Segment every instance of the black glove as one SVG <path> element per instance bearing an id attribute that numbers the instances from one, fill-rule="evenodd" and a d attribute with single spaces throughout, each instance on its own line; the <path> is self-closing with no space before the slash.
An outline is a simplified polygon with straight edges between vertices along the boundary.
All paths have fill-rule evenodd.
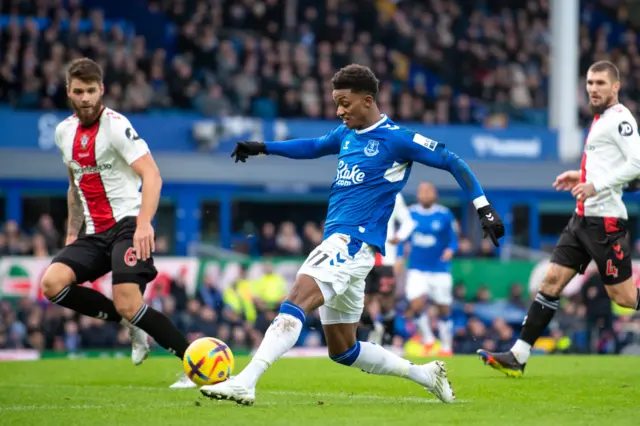
<path id="1" fill-rule="evenodd" d="M 477 210 L 481 222 L 481 226 L 483 230 L 483 238 L 489 236 L 496 247 L 499 247 L 499 239 L 504 236 L 505 232 L 503 222 L 491 205 L 487 205 Z"/>
<path id="2" fill-rule="evenodd" d="M 255 156 L 261 154 L 267 154 L 266 147 L 263 142 L 242 141 L 237 143 L 231 154 L 231 157 L 235 157 L 235 162 L 240 161 L 244 163 L 249 156 Z"/>

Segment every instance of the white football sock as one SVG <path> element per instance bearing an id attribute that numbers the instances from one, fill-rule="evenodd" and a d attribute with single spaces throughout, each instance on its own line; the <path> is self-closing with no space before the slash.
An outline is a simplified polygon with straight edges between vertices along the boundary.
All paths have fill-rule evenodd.
<path id="1" fill-rule="evenodd" d="M 296 344 L 301 332 L 303 324 L 299 319 L 289 314 L 282 314 L 281 312 L 270 326 L 266 332 L 263 340 L 250 363 L 236 376 L 236 380 L 241 380 L 248 388 L 253 388 L 262 374 L 267 370 L 269 366 L 283 355 Z"/>
<path id="2" fill-rule="evenodd" d="M 528 343 L 520 339 L 518 339 L 513 346 L 511 350 L 512 353 L 516 359 L 520 364 L 524 364 L 527 362 L 530 355 L 532 346 Z"/>
<path id="3" fill-rule="evenodd" d="M 426 313 L 424 313 L 417 318 L 416 324 L 421 335 L 423 344 L 433 344 L 435 341 L 435 337 L 430 323 L 430 319 Z"/>
<path id="4" fill-rule="evenodd" d="M 365 372 L 377 375 L 386 375 L 407 378 L 424 386 L 431 385 L 432 378 L 426 375 L 421 367 L 413 364 L 407 360 L 400 357 L 394 353 L 378 345 L 368 342 L 359 342 L 360 350 L 358 357 L 351 366 L 360 369 Z"/>
<path id="5" fill-rule="evenodd" d="M 359 342 L 360 348 L 360 353 L 352 366 L 360 369 L 368 373 L 379 375 L 391 375 L 401 377 L 407 377 L 409 373 L 409 367 L 411 363 L 388 350 L 378 345 L 368 342 Z"/>
<path id="6" fill-rule="evenodd" d="M 453 334 L 453 321 L 450 319 L 442 320 L 444 319 L 438 319 L 438 329 L 441 347 L 441 351 L 452 352 Z"/>

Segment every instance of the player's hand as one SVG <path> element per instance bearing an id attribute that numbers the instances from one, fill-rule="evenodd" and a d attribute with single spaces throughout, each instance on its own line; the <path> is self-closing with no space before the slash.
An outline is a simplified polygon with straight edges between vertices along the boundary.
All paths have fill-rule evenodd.
<path id="1" fill-rule="evenodd" d="M 553 184 L 553 187 L 558 191 L 566 191 L 570 190 L 576 186 L 579 182 L 580 178 L 580 172 L 578 171 L 571 170 L 561 173 L 556 179 Z"/>
<path id="2" fill-rule="evenodd" d="M 594 183 L 580 183 L 572 189 L 571 193 L 575 198 L 579 200 L 583 200 L 590 197 L 595 196 L 597 193 L 593 184 Z"/>
<path id="3" fill-rule="evenodd" d="M 441 261 L 450 261 L 454 256 L 454 252 L 452 249 L 448 248 L 446 248 L 443 252 L 442 256 L 441 257 Z"/>
<path id="4" fill-rule="evenodd" d="M 231 154 L 231 157 L 235 157 L 235 164 L 239 161 L 246 162 L 246 159 L 250 156 L 255 156 L 261 154 L 267 154 L 266 147 L 263 142 L 241 141 L 242 142 L 237 142 Z"/>
<path id="5" fill-rule="evenodd" d="M 133 237 L 136 256 L 138 260 L 146 261 L 147 259 L 151 258 L 151 253 L 155 251 L 155 246 L 154 229 L 149 221 L 138 221 L 136 230 Z"/>
<path id="6" fill-rule="evenodd" d="M 489 237 L 497 248 L 499 245 L 499 239 L 504 236 L 504 225 L 498 214 L 490 204 L 477 210 L 481 222 L 481 226 L 483 230 L 483 237 Z"/>
<path id="7" fill-rule="evenodd" d="M 75 235 L 67 235 L 65 242 L 65 246 L 67 246 L 73 243 L 77 240 L 77 236 Z"/>

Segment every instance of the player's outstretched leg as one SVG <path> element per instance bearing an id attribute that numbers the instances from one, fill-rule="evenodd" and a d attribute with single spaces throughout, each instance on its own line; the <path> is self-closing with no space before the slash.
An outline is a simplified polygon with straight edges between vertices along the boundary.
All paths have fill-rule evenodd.
<path id="1" fill-rule="evenodd" d="M 64 263 L 53 263 L 46 271 L 41 281 L 41 288 L 45 297 L 53 303 L 75 311 L 81 314 L 111 322 L 121 323 L 128 326 L 132 343 L 132 360 L 135 365 L 139 365 L 146 359 L 148 352 L 148 344 L 146 340 L 146 334 L 138 328 L 133 326 L 118 313 L 113 301 L 101 293 L 91 288 L 75 285 L 76 277 L 74 271 Z"/>
<path id="2" fill-rule="evenodd" d="M 294 346 L 300 335 L 307 314 L 315 310 L 324 303 L 323 295 L 313 278 L 301 273 L 297 279 L 292 290 L 287 299 L 281 306 L 279 313 L 266 332 L 263 340 L 252 360 L 239 374 L 224 382 L 201 387 L 202 394 L 210 398 L 221 400 L 230 400 L 245 405 L 253 405 L 255 398 L 255 387 L 262 374 L 278 359 Z"/>
<path id="3" fill-rule="evenodd" d="M 525 318 L 519 338 L 509 352 L 499 353 L 493 353 L 482 349 L 478 350 L 481 360 L 486 364 L 510 377 L 522 377 L 525 367 L 530 355 L 532 347 L 550 323 L 559 306 L 559 296 L 566 284 L 576 274 L 575 270 L 557 264 L 551 263 L 539 291 L 531 305 Z"/>
<path id="4" fill-rule="evenodd" d="M 136 283 L 125 283 L 119 282 L 118 277 L 114 275 L 114 282 L 113 295 L 116 308 L 122 317 L 126 319 L 134 326 L 144 331 L 150 336 L 161 346 L 171 353 L 176 355 L 181 361 L 189 344 L 187 340 L 168 317 L 144 303 L 140 285 Z M 193 384 L 188 387 L 196 387 Z"/>
<path id="5" fill-rule="evenodd" d="M 330 324 L 325 323 L 324 328 L 329 348 L 330 358 L 334 361 L 343 365 L 357 368 L 370 374 L 394 376 L 409 379 L 420 385 L 446 403 L 454 402 L 455 395 L 448 379 L 447 372 L 444 362 L 440 361 L 434 361 L 424 365 L 416 365 L 407 360 L 380 346 L 370 342 L 355 341 L 355 324 L 336 323 Z M 338 312 L 325 306 L 321 308 L 324 322 L 331 321 L 330 317 L 337 318 L 341 316 Z"/>

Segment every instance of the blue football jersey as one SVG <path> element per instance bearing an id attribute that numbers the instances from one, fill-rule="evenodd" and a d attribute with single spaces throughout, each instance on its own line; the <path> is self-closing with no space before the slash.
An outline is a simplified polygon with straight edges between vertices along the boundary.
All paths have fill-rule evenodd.
<path id="1" fill-rule="evenodd" d="M 409 207 L 411 215 L 417 226 L 409 238 L 411 248 L 408 261 L 409 268 L 427 272 L 451 272 L 451 261 L 445 261 L 441 260 L 444 251 L 448 248 L 456 252 L 458 245 L 458 241 L 456 229 L 457 225 L 455 218 L 449 209 L 436 203 L 427 209 L 419 204 Z"/>
<path id="2" fill-rule="evenodd" d="M 381 120 L 368 128 L 360 130 L 349 129 L 343 124 L 321 138 L 309 139 L 299 139 L 281 142 L 265 142 L 267 153 L 291 158 L 302 159 L 314 158 L 334 154 L 338 155 L 337 171 L 330 192 L 328 212 L 325 224 L 325 238 L 335 233 L 343 233 L 376 247 L 379 252 L 384 255 L 387 235 L 387 225 L 393 210 L 396 196 L 406 184 L 414 161 L 438 168 L 449 170 L 473 199 L 484 196 L 481 187 L 464 162 L 445 149 L 443 145 L 395 123 L 383 114 Z"/>

